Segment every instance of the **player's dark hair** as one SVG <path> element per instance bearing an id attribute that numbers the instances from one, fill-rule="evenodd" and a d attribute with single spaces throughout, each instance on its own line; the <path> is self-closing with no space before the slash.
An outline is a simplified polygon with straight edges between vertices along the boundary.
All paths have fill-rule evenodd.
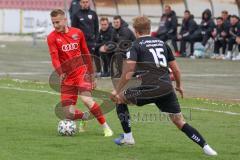
<path id="1" fill-rule="evenodd" d="M 122 19 L 120 15 L 117 15 L 112 18 L 115 20 L 119 20 L 117 19 L 121 20 Z"/>
<path id="2" fill-rule="evenodd" d="M 133 27 L 135 30 L 137 32 L 142 35 L 143 34 L 150 34 L 151 26 L 151 22 L 149 18 L 145 16 L 139 16 L 133 19 Z"/>
<path id="3" fill-rule="evenodd" d="M 226 10 L 224 10 L 220 13 L 224 14 L 228 14 L 228 11 Z"/>
<path id="4" fill-rule="evenodd" d="M 236 15 L 232 15 L 231 18 L 235 18 L 239 20 L 239 17 Z"/>
<path id="5" fill-rule="evenodd" d="M 223 22 L 223 18 L 221 17 L 217 17 L 216 20 L 222 20 Z"/>
<path id="6" fill-rule="evenodd" d="M 238 16 L 234 14 L 233 16 L 232 14 L 230 18 L 237 18 L 235 19 L 240 20 Z"/>
<path id="7" fill-rule="evenodd" d="M 189 10 L 185 10 L 184 13 L 186 13 L 191 14 Z"/>
<path id="8" fill-rule="evenodd" d="M 61 9 L 55 9 L 51 11 L 50 15 L 51 17 L 55 17 L 59 15 L 65 15 L 65 12 Z"/>
<path id="9" fill-rule="evenodd" d="M 222 20 L 223 22 L 223 18 L 221 17 L 217 17 L 216 20 Z"/>

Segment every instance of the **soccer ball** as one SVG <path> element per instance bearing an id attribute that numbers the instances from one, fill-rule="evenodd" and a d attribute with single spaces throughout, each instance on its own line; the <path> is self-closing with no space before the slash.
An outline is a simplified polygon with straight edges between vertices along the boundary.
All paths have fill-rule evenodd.
<path id="1" fill-rule="evenodd" d="M 58 125 L 58 133 L 63 136 L 74 136 L 72 135 L 76 134 L 77 130 L 77 127 L 76 122 L 71 120 L 65 119 L 66 120 L 61 120 Z"/>

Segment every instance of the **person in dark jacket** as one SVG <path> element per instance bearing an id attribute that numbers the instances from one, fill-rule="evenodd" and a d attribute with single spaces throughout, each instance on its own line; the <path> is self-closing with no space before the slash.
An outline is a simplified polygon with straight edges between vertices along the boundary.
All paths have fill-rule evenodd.
<path id="1" fill-rule="evenodd" d="M 231 25 L 230 22 L 230 17 L 231 17 L 228 13 L 228 11 L 224 10 L 221 12 L 221 17 L 223 18 L 223 22 L 224 28 L 228 29 L 228 31 Z M 227 32 L 226 34 L 228 34 Z"/>
<path id="2" fill-rule="evenodd" d="M 73 16 L 80 10 L 80 6 L 79 1 L 81 0 L 72 0 L 69 10 L 69 12 L 71 23 L 73 20 Z"/>
<path id="3" fill-rule="evenodd" d="M 122 16 L 116 15 L 118 16 L 114 16 L 113 21 L 113 29 L 114 27 L 112 41 L 116 42 L 117 43 L 122 42 L 120 41 L 127 40 L 134 41 L 136 39 L 134 33 L 128 28 L 128 24 L 120 17 Z"/>
<path id="4" fill-rule="evenodd" d="M 131 41 L 131 42 L 135 41 L 136 38 L 133 32 L 128 28 L 128 24 L 121 18 L 122 17 L 118 15 L 113 17 L 113 32 L 112 41 L 118 44 L 119 44 L 123 41 Z M 121 75 L 123 59 L 123 55 L 124 57 L 126 53 L 121 52 L 123 53 L 119 54 L 115 54 L 113 57 L 114 60 L 116 64 L 117 72 L 115 76 L 117 77 L 117 76 Z M 113 76 L 113 73 L 112 74 Z"/>
<path id="5" fill-rule="evenodd" d="M 90 53 L 93 55 L 96 67 L 97 75 L 100 76 L 101 69 L 100 56 L 101 55 L 97 55 L 95 51 L 96 46 L 96 42 L 99 32 L 99 24 L 98 17 L 95 11 L 91 10 L 90 7 L 89 0 L 80 0 L 80 8 L 77 13 L 73 15 L 73 18 L 71 24 L 72 27 L 78 28 L 82 30 L 84 34 Z"/>
<path id="6" fill-rule="evenodd" d="M 180 40 L 180 52 L 181 56 L 186 56 L 186 43 L 189 42 L 190 44 L 190 52 L 189 56 L 193 54 L 193 44 L 194 46 L 193 37 L 192 39 L 193 34 L 198 28 L 198 26 L 194 19 L 193 14 L 192 16 L 189 10 L 186 10 L 184 13 L 184 17 L 182 23 L 181 29 L 179 34 L 178 36 L 178 40 Z"/>
<path id="7" fill-rule="evenodd" d="M 210 10 L 208 9 L 206 9 L 202 14 L 202 20 L 200 24 L 200 29 L 202 37 L 202 45 L 205 46 L 210 38 L 212 37 L 212 33 L 215 27 L 215 24 L 212 18 L 212 14 Z"/>
<path id="8" fill-rule="evenodd" d="M 216 20 L 217 24 L 216 22 L 216 28 L 215 26 L 213 33 L 212 31 L 212 36 L 214 40 L 214 55 L 210 58 L 213 58 L 222 59 L 224 54 L 225 54 L 227 39 L 227 32 L 228 32 L 224 25 L 223 18 L 221 17 L 217 17 Z M 222 54 L 220 54 L 220 48 L 222 48 Z"/>
<path id="9" fill-rule="evenodd" d="M 103 71 L 101 75 L 101 77 L 109 77 L 110 75 L 110 64 L 111 58 L 113 54 L 114 53 L 107 53 L 105 49 L 101 47 L 106 47 L 105 45 L 106 43 L 111 41 L 113 32 L 113 29 L 110 23 L 109 24 L 109 19 L 106 17 L 101 17 L 100 20 L 100 32 L 97 40 L 96 51 L 99 52 L 103 63 Z"/>
<path id="10" fill-rule="evenodd" d="M 175 56 L 179 56 L 180 55 L 179 52 L 177 44 L 177 28 L 178 24 L 177 17 L 175 11 L 172 10 L 171 7 L 172 6 L 166 5 L 164 9 L 165 9 L 164 17 L 161 18 L 167 18 L 165 19 L 165 23 L 164 25 L 166 30 L 165 32 L 166 34 L 159 35 L 156 37 L 165 42 L 170 39 L 172 42 L 172 44 L 174 48 L 175 52 Z M 162 28 L 164 28 L 163 26 Z"/>
<path id="11" fill-rule="evenodd" d="M 168 38 L 167 39 L 167 34 L 168 30 L 165 24 L 167 19 L 167 15 L 165 14 L 163 14 L 160 19 L 160 21 L 158 29 L 156 32 L 156 37 L 162 40 L 167 40 Z"/>
<path id="12" fill-rule="evenodd" d="M 237 15 L 232 15 L 230 19 L 231 26 L 230 27 L 229 31 L 228 46 L 228 51 L 226 56 L 225 59 L 232 59 L 233 57 L 233 45 L 236 44 L 238 45 L 238 49 L 240 50 L 240 45 L 239 45 L 240 43 L 238 43 L 240 38 L 240 24 L 239 17 L 235 16 Z"/>

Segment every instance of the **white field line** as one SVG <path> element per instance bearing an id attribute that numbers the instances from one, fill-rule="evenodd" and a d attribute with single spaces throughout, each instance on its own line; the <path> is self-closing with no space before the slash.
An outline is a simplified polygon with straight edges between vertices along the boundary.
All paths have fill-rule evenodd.
<path id="1" fill-rule="evenodd" d="M 52 62 L 50 61 L 21 61 L 20 64 L 52 64 Z M 8 63 L 16 63 L 16 61 L 8 61 Z M 1 63 L 5 63 L 5 61 L 1 60 L 0 61 Z M 18 63 L 19 63 L 19 62 L 18 61 Z"/>
<path id="2" fill-rule="evenodd" d="M 14 90 L 18 91 L 29 92 L 44 93 L 50 94 L 53 95 L 60 95 L 59 93 L 55 92 L 47 91 L 43 90 L 27 89 L 20 88 L 10 87 L 0 86 L 0 89 Z M 183 107 L 181 108 L 196 110 L 210 112 L 219 113 L 223 113 L 229 115 L 235 115 L 240 116 L 240 113 L 228 111 L 213 110 L 202 108 L 193 108 L 187 107 Z"/>
<path id="3" fill-rule="evenodd" d="M 204 108 L 198 108 L 184 107 L 180 107 L 182 108 L 196 110 L 209 112 L 222 113 L 230 115 L 239 115 L 240 117 L 240 113 L 239 113 L 228 111 L 213 110 Z"/>
<path id="4" fill-rule="evenodd" d="M 59 93 L 55 92 L 48 91 L 42 90 L 30 89 L 26 89 L 20 88 L 10 87 L 0 86 L 0 89 L 13 90 L 27 92 L 43 93 L 45 93 L 53 95 L 61 95 Z"/>
<path id="5" fill-rule="evenodd" d="M 183 72 L 182 76 L 185 77 L 240 77 L 240 74 L 239 73 L 233 74 L 184 74 Z"/>
<path id="6" fill-rule="evenodd" d="M 224 77 L 240 77 L 240 74 L 184 74 L 183 72 L 182 76 L 185 77 L 221 77 L 219 78 Z M 0 72 L 0 76 L 7 75 L 48 75 L 52 73 L 50 72 Z M 48 61 L 42 61 L 42 63 L 48 63 Z"/>
<path id="7" fill-rule="evenodd" d="M 48 72 L 0 72 L 0 76 L 10 75 L 11 76 L 28 76 L 31 75 L 29 76 L 34 75 L 49 75 L 52 73 Z"/>

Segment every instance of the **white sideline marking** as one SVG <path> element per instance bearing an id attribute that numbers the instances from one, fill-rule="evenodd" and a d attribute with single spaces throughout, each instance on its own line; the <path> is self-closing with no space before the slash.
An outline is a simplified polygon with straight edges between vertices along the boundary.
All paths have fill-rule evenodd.
<path id="1" fill-rule="evenodd" d="M 51 73 L 47 72 L 38 72 L 40 73 L 34 72 L 0 72 L 0 76 L 4 76 L 8 75 L 12 76 L 23 75 L 48 75 Z"/>
<path id="2" fill-rule="evenodd" d="M 16 90 L 19 91 L 29 92 L 44 93 L 55 95 L 60 95 L 59 93 L 55 92 L 47 91 L 43 90 L 27 89 L 20 88 L 10 87 L 0 86 L 0 89 Z M 218 113 L 222 113 L 230 115 L 239 115 L 240 117 L 240 113 L 228 111 L 213 110 L 202 108 L 196 108 L 184 107 L 180 107 L 182 108 L 196 110 L 202 111 L 213 112 Z"/>
<path id="3" fill-rule="evenodd" d="M 53 62 L 49 61 L 21 61 L 20 64 L 50 64 Z M 4 61 L 0 60 L 0 62 L 3 62 L 4 64 Z M 17 61 L 10 61 L 15 63 Z"/>
<path id="4" fill-rule="evenodd" d="M 187 77 L 240 77 L 240 74 L 239 73 L 233 74 L 184 74 L 183 72 L 182 76 Z"/>
<path id="5" fill-rule="evenodd" d="M 230 115 L 240 115 L 240 113 L 233 112 L 229 111 L 223 111 L 217 110 L 213 110 L 202 108 L 193 108 L 187 107 L 183 107 L 181 108 L 196 110 L 202 111 L 213 112 L 218 113 L 222 113 Z"/>
<path id="6" fill-rule="evenodd" d="M 44 93 L 46 93 L 54 95 L 61 95 L 59 93 L 55 92 L 48 91 L 42 90 L 28 89 L 18 88 L 8 87 L 0 86 L 0 89 L 14 90 L 28 92 Z"/>

